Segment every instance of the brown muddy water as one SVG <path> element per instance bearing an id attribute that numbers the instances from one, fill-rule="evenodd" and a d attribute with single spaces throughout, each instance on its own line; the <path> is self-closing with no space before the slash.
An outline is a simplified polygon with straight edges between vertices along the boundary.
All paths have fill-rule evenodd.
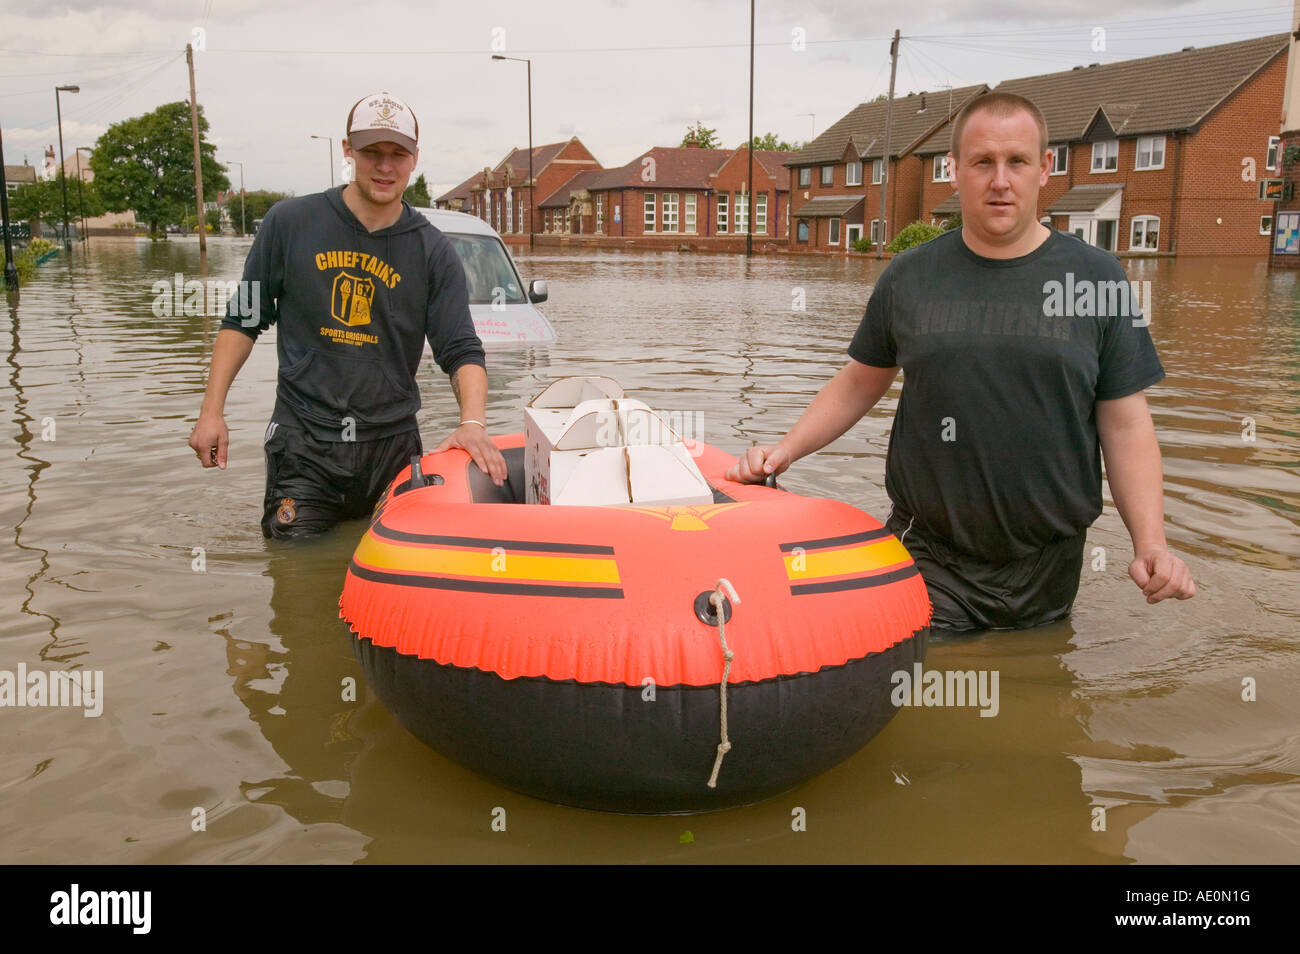
<path id="1" fill-rule="evenodd" d="M 559 807 L 508 791 L 431 752 L 398 724 L 366 689 L 336 607 L 347 560 L 364 527 L 356 521 L 311 544 L 270 544 L 257 528 L 264 470 L 259 442 L 273 402 L 275 347 L 261 340 L 228 401 L 232 461 L 227 472 L 201 471 L 186 443 L 200 400 L 216 317 L 154 318 L 152 283 L 201 274 L 195 241 L 99 240 L 47 264 L 4 312 L 3 567 L 0 571 L 0 669 L 103 671 L 103 715 L 70 708 L 0 708 L 0 862 L 1300 862 L 1300 588 L 1298 584 L 1300 297 L 1297 277 L 1231 259 L 1127 263 L 1131 278 L 1152 281 L 1152 331 L 1169 376 L 1149 393 L 1165 458 L 1167 533 L 1198 581 L 1195 600 L 1148 607 L 1127 577 L 1129 539 L 1111 504 L 1089 534 L 1089 548 L 1104 547 L 1105 569 L 1086 564 L 1073 619 L 1038 630 L 931 641 L 926 669 L 998 671 L 998 715 L 984 719 L 977 708 L 905 708 L 853 759 L 788 793 L 752 807 L 693 817 L 625 817 Z M 489 423 L 496 433 L 522 430 L 521 406 L 555 376 L 606 373 L 657 409 L 701 412 L 704 439 L 731 452 L 780 437 L 838 366 L 882 264 L 861 260 L 575 251 L 519 255 L 525 277 L 549 279 L 556 346 L 490 353 Z M 790 490 L 842 499 L 884 519 L 883 463 L 897 388 L 867 420 L 784 478 Z M 457 418 L 446 379 L 425 359 L 421 431 L 431 447 Z M 213 239 L 208 276 L 237 279 L 248 241 Z M 345 677 L 359 681 L 358 701 L 340 701 Z M 805 289 L 807 311 L 792 311 L 793 288 Z M 506 831 L 492 830 L 495 808 L 505 808 Z"/>

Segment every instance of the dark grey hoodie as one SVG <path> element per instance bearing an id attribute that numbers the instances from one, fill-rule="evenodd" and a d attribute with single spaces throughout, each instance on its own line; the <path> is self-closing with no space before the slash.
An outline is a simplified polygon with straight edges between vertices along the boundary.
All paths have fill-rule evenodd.
<path id="1" fill-rule="evenodd" d="M 448 240 L 427 219 L 404 202 L 402 215 L 393 226 L 369 233 L 342 200 L 342 187 L 278 202 L 267 212 L 245 263 L 244 283 L 259 282 L 255 296 L 249 284 L 232 298 L 222 324 L 255 338 L 272 324 L 278 324 L 279 372 L 273 422 L 302 427 L 318 439 L 332 441 L 374 439 L 416 428 L 415 415 L 421 404 L 415 376 L 426 338 L 441 369 L 449 375 L 465 363 L 485 365 L 484 351 L 471 320 L 464 267 Z"/>

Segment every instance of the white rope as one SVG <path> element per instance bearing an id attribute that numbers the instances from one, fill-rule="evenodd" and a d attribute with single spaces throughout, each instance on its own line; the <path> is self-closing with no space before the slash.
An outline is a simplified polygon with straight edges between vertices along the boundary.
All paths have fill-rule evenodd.
<path id="1" fill-rule="evenodd" d="M 734 605 L 739 605 L 740 599 L 731 583 L 725 578 L 719 578 L 709 600 L 716 610 L 720 642 L 724 660 L 724 669 L 720 687 L 720 740 L 711 776 L 707 784 L 711 788 L 715 788 L 723 759 L 731 747 L 728 735 L 727 700 L 726 690 L 731 664 L 734 654 L 727 645 L 725 637 L 725 618 L 723 596 L 724 589 Z"/>

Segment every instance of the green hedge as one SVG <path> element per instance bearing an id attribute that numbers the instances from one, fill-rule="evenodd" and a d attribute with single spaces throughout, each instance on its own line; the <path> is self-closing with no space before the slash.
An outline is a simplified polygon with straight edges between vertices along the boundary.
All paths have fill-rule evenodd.
<path id="1" fill-rule="evenodd" d="M 917 221 L 907 226 L 886 246 L 886 250 L 892 253 L 898 253 L 923 244 L 943 233 L 944 229 L 940 226 Z"/>

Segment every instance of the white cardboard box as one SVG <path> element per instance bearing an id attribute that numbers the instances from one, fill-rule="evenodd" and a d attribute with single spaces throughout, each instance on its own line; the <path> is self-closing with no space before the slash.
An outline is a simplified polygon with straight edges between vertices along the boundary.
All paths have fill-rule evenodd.
<path id="1" fill-rule="evenodd" d="M 568 377 L 554 382 L 525 407 L 525 448 L 526 502 L 561 505 L 699 505 L 713 503 L 712 491 L 680 438 L 643 402 L 626 397 L 618 384 L 608 377 Z"/>

